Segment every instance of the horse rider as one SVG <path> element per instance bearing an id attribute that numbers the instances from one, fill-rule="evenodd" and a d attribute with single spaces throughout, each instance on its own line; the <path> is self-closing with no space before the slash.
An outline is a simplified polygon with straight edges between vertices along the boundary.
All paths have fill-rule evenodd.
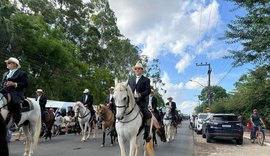
<path id="1" fill-rule="evenodd" d="M 155 114 L 156 114 L 158 122 L 159 121 L 161 121 L 159 113 L 157 109 L 157 99 L 154 95 L 154 90 L 151 90 L 151 92 L 149 96 L 149 107 L 151 111 Z"/>
<path id="2" fill-rule="evenodd" d="M 41 89 L 37 89 L 36 92 L 36 96 L 35 100 L 39 103 L 41 110 L 41 115 L 43 124 L 45 121 L 46 107 L 47 99 L 45 95 L 44 94 L 43 90 Z"/>
<path id="3" fill-rule="evenodd" d="M 105 100 L 105 104 L 111 109 L 115 116 L 116 112 L 116 108 L 114 98 L 113 100 L 114 87 L 111 87 L 107 90 L 109 90 L 109 94 L 106 98 Z"/>
<path id="4" fill-rule="evenodd" d="M 137 62 L 133 68 L 132 68 L 135 74 L 129 78 L 128 83 L 131 88 L 131 89 L 134 94 L 135 100 L 138 105 L 140 108 L 143 114 L 143 121 L 145 124 L 145 129 L 144 138 L 148 143 L 151 139 L 150 133 L 150 129 L 151 119 L 152 115 L 148 108 L 147 98 L 151 92 L 150 81 L 151 80 L 144 76 L 143 75 L 144 69 L 143 65 L 139 62 Z"/>
<path id="5" fill-rule="evenodd" d="M 91 114 L 91 116 L 95 117 L 95 111 L 93 107 L 93 97 L 90 93 L 89 89 L 85 89 L 83 92 L 83 95 L 81 99 L 81 103 L 82 103 L 90 110 Z"/>
<path id="6" fill-rule="evenodd" d="M 15 128 L 17 128 L 20 121 L 21 115 L 21 108 L 20 104 L 24 99 L 24 89 L 26 89 L 27 85 L 27 80 L 28 78 L 26 73 L 20 70 L 21 66 L 18 59 L 13 57 L 8 58 L 10 59 L 4 61 L 6 64 L 9 71 L 8 71 L 3 74 L 2 85 L 0 92 L 5 95 L 10 95 L 10 102 L 8 103 L 8 107 L 9 113 L 6 119 L 6 123 L 8 123 L 12 113 L 15 126 Z"/>
<path id="7" fill-rule="evenodd" d="M 172 97 L 168 97 L 167 100 L 169 101 L 165 104 L 167 108 L 168 106 L 171 110 L 172 119 L 172 123 L 176 123 L 176 115 L 175 117 L 176 113 L 176 103 L 172 101 L 174 99 Z"/>

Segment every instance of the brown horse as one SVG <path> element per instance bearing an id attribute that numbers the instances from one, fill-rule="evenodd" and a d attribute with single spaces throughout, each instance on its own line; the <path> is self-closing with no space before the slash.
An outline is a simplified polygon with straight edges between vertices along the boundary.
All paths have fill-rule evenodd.
<path id="1" fill-rule="evenodd" d="M 162 142 L 166 142 L 166 138 L 164 126 L 162 124 L 160 120 L 157 120 L 161 118 L 160 117 L 155 111 L 151 110 L 153 117 L 153 128 L 152 130 L 153 136 L 152 140 L 153 138 L 153 142 L 156 146 L 157 144 L 156 133 L 160 138 L 160 139 Z"/>
<path id="2" fill-rule="evenodd" d="M 97 106 L 97 114 L 102 125 L 103 142 L 102 143 L 101 147 L 104 147 L 105 142 L 105 138 L 106 128 L 108 128 L 109 126 L 110 130 L 111 142 L 111 146 L 112 146 L 117 136 L 115 128 L 115 117 L 113 113 L 109 108 L 109 107 L 103 104 L 101 104 Z"/>
<path id="3" fill-rule="evenodd" d="M 55 121 L 55 117 L 53 112 L 50 110 L 48 110 L 45 115 L 45 120 L 44 125 L 45 123 L 45 132 L 44 137 L 46 141 L 47 139 L 48 137 L 51 141 L 52 133 L 51 131 Z"/>

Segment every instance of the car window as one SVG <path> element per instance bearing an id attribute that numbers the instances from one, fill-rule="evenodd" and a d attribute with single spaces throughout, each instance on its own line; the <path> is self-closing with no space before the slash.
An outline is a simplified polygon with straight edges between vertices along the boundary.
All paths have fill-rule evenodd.
<path id="1" fill-rule="evenodd" d="M 206 119 L 208 115 L 199 115 L 199 117 L 197 118 L 202 119 Z"/>
<path id="2" fill-rule="evenodd" d="M 237 116 L 227 115 L 220 115 L 216 116 L 213 116 L 213 120 L 222 121 L 238 121 L 238 120 Z"/>

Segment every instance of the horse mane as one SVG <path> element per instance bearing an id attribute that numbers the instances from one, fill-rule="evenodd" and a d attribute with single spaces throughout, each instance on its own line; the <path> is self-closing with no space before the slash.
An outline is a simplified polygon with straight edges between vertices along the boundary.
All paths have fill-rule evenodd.
<path id="1" fill-rule="evenodd" d="M 130 86 L 129 87 L 127 80 L 126 82 L 122 82 L 117 84 L 115 88 L 115 90 L 121 90 L 119 91 L 127 90 L 128 95 L 129 99 L 129 104 L 133 104 L 132 105 L 136 104 L 135 101 L 135 99 L 131 89 Z"/>

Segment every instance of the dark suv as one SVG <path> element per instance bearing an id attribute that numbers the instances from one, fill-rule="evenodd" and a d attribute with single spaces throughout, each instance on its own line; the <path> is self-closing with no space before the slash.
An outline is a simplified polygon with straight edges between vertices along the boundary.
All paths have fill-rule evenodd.
<path id="1" fill-rule="evenodd" d="M 212 139 L 217 139 L 215 138 L 222 139 L 235 139 L 237 144 L 241 145 L 243 142 L 243 128 L 241 124 L 238 120 L 237 116 L 233 114 L 213 114 L 209 116 L 203 121 L 205 121 L 202 128 L 202 136 L 204 139 L 205 137 L 207 142 L 211 142 Z"/>

